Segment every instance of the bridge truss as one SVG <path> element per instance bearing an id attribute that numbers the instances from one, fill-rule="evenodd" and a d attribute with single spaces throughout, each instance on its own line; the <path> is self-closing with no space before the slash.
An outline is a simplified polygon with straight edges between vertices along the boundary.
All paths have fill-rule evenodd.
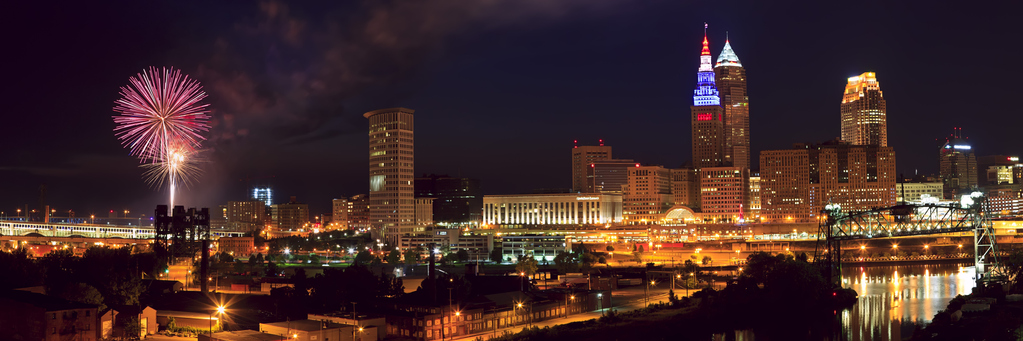
<path id="1" fill-rule="evenodd" d="M 819 224 L 818 237 L 814 260 L 822 269 L 822 273 L 831 283 L 841 286 L 842 241 L 926 235 L 974 231 L 974 240 L 976 273 L 979 279 L 986 281 L 995 280 L 1003 275 L 997 257 L 997 247 L 992 223 L 985 212 L 987 206 L 983 196 L 974 195 L 960 204 L 944 205 L 931 204 L 915 205 L 897 205 L 892 207 L 872 209 L 868 211 L 843 213 L 839 205 L 828 205 L 821 215 L 826 219 Z"/>

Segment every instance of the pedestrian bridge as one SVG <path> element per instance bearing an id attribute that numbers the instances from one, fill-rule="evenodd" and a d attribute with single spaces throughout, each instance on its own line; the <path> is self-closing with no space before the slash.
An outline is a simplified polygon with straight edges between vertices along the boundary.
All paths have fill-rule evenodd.
<path id="1" fill-rule="evenodd" d="M 60 224 L 31 222 L 5 221 L 0 223 L 0 235 L 7 236 L 65 237 L 106 238 L 141 239 L 155 239 L 155 229 L 151 227 L 83 224 Z M 238 237 L 245 234 L 242 232 L 214 231 L 210 232 L 215 240 L 220 237 Z"/>

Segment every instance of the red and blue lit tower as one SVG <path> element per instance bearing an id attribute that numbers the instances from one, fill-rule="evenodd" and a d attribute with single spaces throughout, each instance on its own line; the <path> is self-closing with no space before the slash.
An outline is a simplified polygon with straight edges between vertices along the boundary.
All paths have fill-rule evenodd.
<path id="1" fill-rule="evenodd" d="M 724 166 L 725 137 L 724 132 L 724 110 L 720 103 L 719 93 L 715 83 L 715 75 L 712 64 L 712 59 L 707 38 L 705 25 L 705 32 L 700 59 L 701 64 L 697 74 L 698 78 L 697 86 L 694 92 L 693 103 L 691 108 L 693 165 L 697 168 Z"/>

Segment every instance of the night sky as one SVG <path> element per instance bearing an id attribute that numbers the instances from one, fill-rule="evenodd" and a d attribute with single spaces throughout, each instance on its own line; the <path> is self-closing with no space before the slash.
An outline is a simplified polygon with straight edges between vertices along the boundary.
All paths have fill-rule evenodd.
<path id="1" fill-rule="evenodd" d="M 150 214 L 156 204 L 166 202 L 166 192 L 148 187 L 137 162 L 113 135 L 113 102 L 129 78 L 149 66 L 175 66 L 204 83 L 213 112 L 201 179 L 178 195 L 185 206 L 212 206 L 246 198 L 249 185 L 272 184 L 279 202 L 291 196 L 310 204 L 314 214 L 328 213 L 330 199 L 368 192 L 366 111 L 397 106 L 416 109 L 416 172 L 480 178 L 486 194 L 528 193 L 537 188 L 569 188 L 571 140 L 594 145 L 602 137 L 618 157 L 676 168 L 691 158 L 689 112 L 696 80 L 704 22 L 708 22 L 712 54 L 716 60 L 728 32 L 733 47 L 747 71 L 754 166 L 760 150 L 791 148 L 792 143 L 825 141 L 839 136 L 839 104 L 847 77 L 875 70 L 887 101 L 889 145 L 896 149 L 900 174 L 937 172 L 937 140 L 961 126 L 979 155 L 1023 153 L 1023 112 L 1019 110 L 1021 43 L 1018 17 L 1023 3 L 863 1 L 859 2 L 687 1 L 507 0 L 472 1 L 409 1 L 304 1 L 293 3 L 233 1 L 70 1 L 56 4 L 33 1 L 7 5 L 0 21 L 4 37 L 0 176 L 0 210 L 11 216 L 16 207 L 39 203 L 39 185 L 46 184 L 47 202 L 60 212 L 72 209 L 80 216 L 115 209 Z"/>

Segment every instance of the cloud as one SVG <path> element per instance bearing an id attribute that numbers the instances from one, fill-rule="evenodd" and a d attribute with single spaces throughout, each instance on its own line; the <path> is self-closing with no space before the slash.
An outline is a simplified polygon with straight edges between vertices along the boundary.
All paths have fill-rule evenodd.
<path id="1" fill-rule="evenodd" d="M 354 99 L 372 97 L 374 90 L 393 101 L 407 92 L 396 88 L 419 75 L 429 62 L 442 55 L 450 38 L 455 35 L 475 34 L 499 28 L 534 27 L 564 16 L 603 13 L 623 2 L 587 0 L 498 0 L 464 1 L 436 0 L 410 1 L 366 1 L 357 5 L 325 11 L 305 8 L 293 8 L 280 1 L 261 2 L 257 8 L 257 15 L 236 24 L 215 41 L 211 55 L 197 66 L 196 77 L 203 81 L 214 109 L 211 142 L 221 146 L 247 136 L 260 136 L 262 140 L 280 144 L 308 143 L 339 135 L 365 132 L 361 113 L 346 112 L 345 104 Z"/>

